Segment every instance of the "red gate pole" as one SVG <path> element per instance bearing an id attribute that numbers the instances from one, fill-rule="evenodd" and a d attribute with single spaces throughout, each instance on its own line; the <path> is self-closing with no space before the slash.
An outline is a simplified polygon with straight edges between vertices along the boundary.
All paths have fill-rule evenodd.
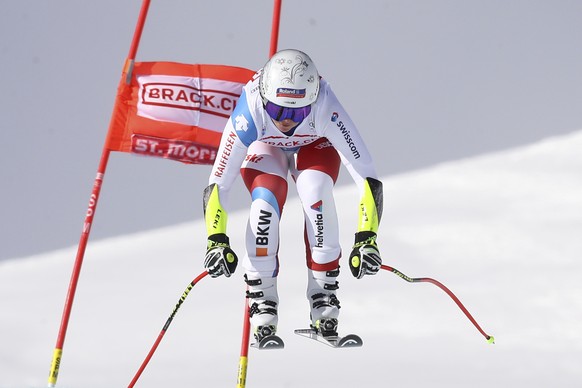
<path id="1" fill-rule="evenodd" d="M 237 381 L 237 388 L 246 388 L 246 381 L 248 361 L 248 356 L 250 337 L 250 327 L 249 310 L 249 306 L 248 299 L 246 299 L 245 304 L 244 316 L 243 321 L 243 326 L 241 347 L 241 351 L 239 361 L 239 367 Z"/>
<path id="2" fill-rule="evenodd" d="M 273 56 L 277 51 L 279 31 L 280 17 L 282 2 L 282 0 L 274 0 L 274 6 L 271 37 L 270 48 L 270 52 L 269 57 Z"/>
<path id="3" fill-rule="evenodd" d="M 243 322 L 243 326 L 241 346 L 241 351 L 239 361 L 239 366 L 237 382 L 237 388 L 246 388 L 246 382 L 248 362 L 248 354 L 250 339 L 250 329 L 251 331 L 248 297 L 245 302 Z M 282 0 L 274 0 L 274 6 L 269 58 L 273 56 L 277 51 L 279 31 L 281 7 L 282 5 Z"/>
<path id="4" fill-rule="evenodd" d="M 48 380 L 48 387 L 55 387 L 57 382 L 65 339 L 77 286 L 87 244 L 101 189 L 109 158 L 110 151 L 107 147 L 107 142 L 106 140 L 102 153 L 88 206 L 73 268 L 69 286 L 61 319 L 61 323 L 51 364 Z M 149 8 L 150 0 L 143 0 L 141 9 L 126 63 L 124 68 L 130 70 L 133 66 L 133 64 Z M 131 75 L 131 70 L 127 72 Z"/>

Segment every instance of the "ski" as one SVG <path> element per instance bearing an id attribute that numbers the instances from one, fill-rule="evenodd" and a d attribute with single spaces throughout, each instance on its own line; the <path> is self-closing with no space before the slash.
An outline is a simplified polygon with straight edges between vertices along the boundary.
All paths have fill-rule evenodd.
<path id="1" fill-rule="evenodd" d="M 258 349 L 280 349 L 284 348 L 284 342 L 279 336 L 275 335 L 269 335 L 264 337 L 259 341 L 252 343 L 251 346 Z"/>
<path id="2" fill-rule="evenodd" d="M 306 329 L 295 329 L 295 334 L 314 340 L 327 345 L 334 348 L 361 347 L 363 344 L 362 338 L 355 334 L 349 334 L 345 336 L 328 336 L 324 337 L 315 330 L 315 329 L 310 328 Z"/>

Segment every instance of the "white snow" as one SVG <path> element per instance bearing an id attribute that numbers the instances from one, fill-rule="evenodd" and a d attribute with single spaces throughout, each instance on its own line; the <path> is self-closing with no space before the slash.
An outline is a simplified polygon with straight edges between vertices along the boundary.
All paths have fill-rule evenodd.
<path id="1" fill-rule="evenodd" d="M 287 341 L 285 351 L 250 351 L 247 387 L 550 387 L 576 387 L 582 385 L 582 372 L 578 364 L 582 358 L 582 209 L 582 131 L 521 148 L 449 163 L 397 176 L 385 177 L 385 205 L 379 240 L 384 262 L 412 277 L 430 276 L 442 282 L 458 296 L 488 334 L 495 335 L 496 345 L 489 345 L 446 294 L 432 284 L 410 284 L 387 272 L 360 280 L 354 280 L 345 265 L 340 279 L 341 331 L 360 333 L 365 343 L 364 348 L 335 350 L 291 334 L 294 329 L 308 325 L 301 213 L 297 200 L 291 200 L 285 207 L 282 227 L 279 334 Z M 197 221 L 140 234 L 122 236 L 102 241 L 89 241 L 67 336 L 57 387 L 127 387 L 189 282 L 202 271 L 205 235 L 203 222 Z M 236 387 L 244 304 L 242 274 L 240 268 L 233 278 L 203 279 L 189 294 L 136 387 Z M 0 388 L 43 387 L 46 383 L 76 249 L 72 248 L 0 263 Z M 357 199 L 354 186 L 337 188 L 337 204 L 341 210 L 343 251 L 349 251 L 355 224 Z M 229 233 L 234 247 L 242 257 L 246 212 L 230 214 Z"/>

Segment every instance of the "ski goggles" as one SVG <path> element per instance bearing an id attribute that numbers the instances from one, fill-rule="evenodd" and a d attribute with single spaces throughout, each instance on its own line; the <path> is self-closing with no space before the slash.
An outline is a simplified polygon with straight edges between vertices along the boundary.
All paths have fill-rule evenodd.
<path id="1" fill-rule="evenodd" d="M 311 112 L 311 105 L 303 107 L 297 108 L 293 108 L 283 107 L 275 104 L 269 101 L 268 100 L 264 106 L 267 113 L 273 120 L 278 121 L 282 121 L 288 119 L 298 123 L 303 121 Z"/>

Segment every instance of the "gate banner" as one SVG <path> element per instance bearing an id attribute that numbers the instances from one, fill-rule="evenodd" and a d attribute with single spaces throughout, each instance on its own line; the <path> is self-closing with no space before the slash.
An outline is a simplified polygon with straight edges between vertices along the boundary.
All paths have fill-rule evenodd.
<path id="1" fill-rule="evenodd" d="M 128 62 L 122 75 L 117 94 L 110 126 L 105 146 L 110 150 L 165 158 L 193 164 L 213 164 L 224 127 L 233 110 L 245 84 L 252 78 L 255 72 L 244 68 L 221 65 L 184 64 L 171 62 Z"/>

